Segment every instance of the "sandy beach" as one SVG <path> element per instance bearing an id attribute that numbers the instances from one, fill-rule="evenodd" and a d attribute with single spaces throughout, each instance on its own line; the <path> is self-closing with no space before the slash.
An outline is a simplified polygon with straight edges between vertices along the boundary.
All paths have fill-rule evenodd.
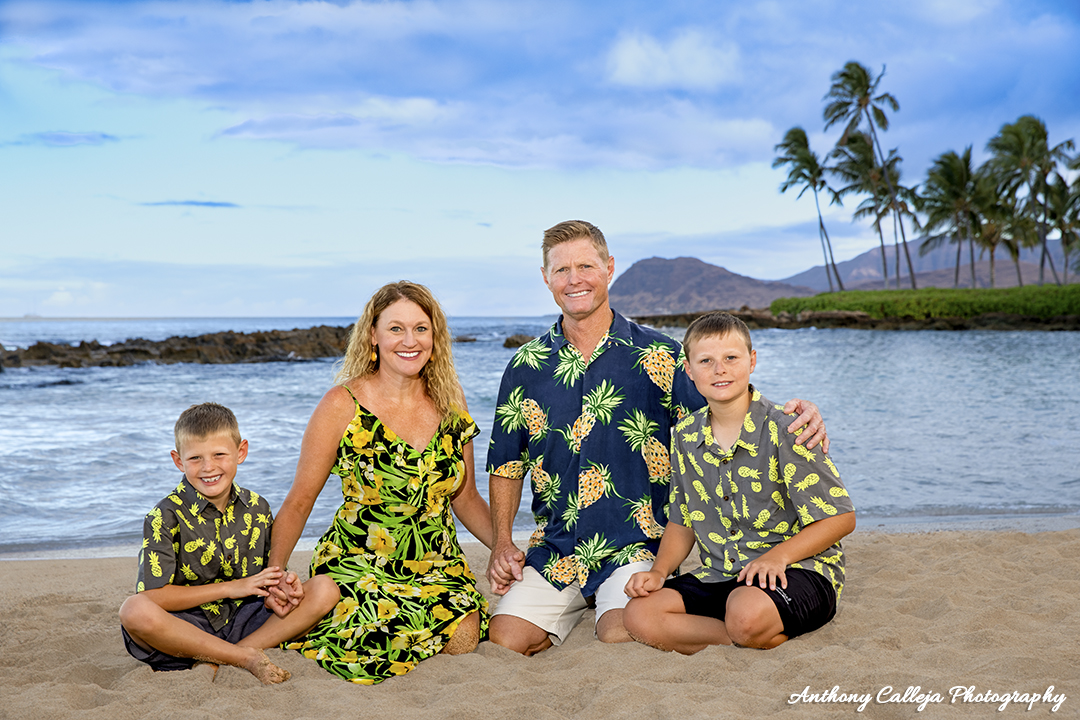
<path id="1" fill-rule="evenodd" d="M 486 642 L 468 656 L 432 658 L 405 676 L 368 688 L 343 682 L 296 653 L 271 649 L 272 660 L 293 673 L 288 683 L 266 688 L 245 671 L 224 666 L 212 684 L 188 672 L 154 673 L 124 653 L 116 610 L 133 589 L 136 558 L 0 560 L 0 584 L 4 589 L 2 650 L 0 654 L 0 718 L 66 718 L 123 720 L 152 717 L 215 718 L 519 718 L 692 718 L 847 717 L 898 718 L 1080 717 L 1080 615 L 1074 608 L 1080 593 L 1080 531 L 1072 519 L 1065 526 L 1034 523 L 1037 533 L 1008 528 L 912 532 L 860 528 L 845 541 L 849 577 L 836 619 L 825 628 L 766 652 L 717 646 L 688 658 L 635 644 L 605 645 L 593 639 L 591 611 L 563 646 L 528 659 Z M 466 550 L 474 569 L 486 566 L 486 549 L 472 544 Z M 297 552 L 291 566 L 305 568 L 308 553 Z"/>

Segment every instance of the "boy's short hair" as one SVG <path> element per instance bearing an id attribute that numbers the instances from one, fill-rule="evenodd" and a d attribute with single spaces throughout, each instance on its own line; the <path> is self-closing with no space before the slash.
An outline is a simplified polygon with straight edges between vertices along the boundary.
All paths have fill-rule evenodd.
<path id="1" fill-rule="evenodd" d="M 726 312 L 717 311 L 708 313 L 697 318 L 687 328 L 683 341 L 684 352 L 689 355 L 691 344 L 703 338 L 722 336 L 732 332 L 739 334 L 745 342 L 748 352 L 753 350 L 749 328 L 742 320 Z"/>
<path id="2" fill-rule="evenodd" d="M 181 452 L 183 443 L 191 439 L 202 439 L 218 433 L 227 433 L 238 447 L 241 439 L 236 417 L 231 410 L 217 403 L 208 402 L 191 406 L 180 415 L 174 427 L 174 434 L 177 452 Z"/>
<path id="3" fill-rule="evenodd" d="M 544 268 L 548 268 L 548 258 L 550 250 L 557 245 L 579 239 L 589 239 L 602 260 L 607 261 L 609 254 L 605 237 L 598 227 L 588 222 L 579 220 L 561 222 L 545 231 L 542 244 L 542 251 Z"/>

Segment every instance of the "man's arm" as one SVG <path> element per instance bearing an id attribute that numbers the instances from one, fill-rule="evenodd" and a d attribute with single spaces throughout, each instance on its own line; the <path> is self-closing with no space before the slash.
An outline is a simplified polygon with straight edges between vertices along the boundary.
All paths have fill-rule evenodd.
<path id="1" fill-rule="evenodd" d="M 213 602 L 224 599 L 240 599 L 255 595 L 264 597 L 268 595 L 267 586 L 276 585 L 284 573 L 277 567 L 270 567 L 257 574 L 231 581 L 192 586 L 187 586 L 168 584 L 158 588 L 144 590 L 141 594 L 152 600 L 165 611 L 176 612 L 193 608 L 209 602 Z"/>
<path id="2" fill-rule="evenodd" d="M 491 474 L 488 481 L 491 510 L 493 544 L 487 574 L 492 590 L 495 594 L 502 595 L 507 592 L 514 581 L 521 580 L 525 554 L 513 544 L 512 533 L 513 522 L 520 504 L 523 480 L 516 480 Z"/>

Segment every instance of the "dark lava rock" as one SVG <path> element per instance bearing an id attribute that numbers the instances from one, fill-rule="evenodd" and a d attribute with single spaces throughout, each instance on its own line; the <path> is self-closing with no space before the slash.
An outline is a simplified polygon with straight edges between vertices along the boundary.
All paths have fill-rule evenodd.
<path id="1" fill-rule="evenodd" d="M 504 348 L 517 348 L 534 339 L 532 336 L 521 334 L 515 334 L 505 339 L 503 345 Z"/>

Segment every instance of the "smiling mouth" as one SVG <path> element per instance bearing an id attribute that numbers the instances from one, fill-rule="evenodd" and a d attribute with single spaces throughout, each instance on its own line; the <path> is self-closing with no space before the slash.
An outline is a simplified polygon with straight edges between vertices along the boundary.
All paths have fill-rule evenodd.
<path id="1" fill-rule="evenodd" d="M 224 475 L 220 474 L 215 476 L 209 477 L 204 477 L 200 478 L 200 481 L 208 485 L 212 485 L 220 481 L 223 476 Z"/>
<path id="2" fill-rule="evenodd" d="M 581 297 L 589 293 L 588 289 L 572 293 L 567 293 L 567 297 L 574 298 Z"/>
<path id="3" fill-rule="evenodd" d="M 412 359 L 418 356 L 420 353 L 418 350 L 413 352 L 396 352 L 396 354 L 404 359 Z"/>

